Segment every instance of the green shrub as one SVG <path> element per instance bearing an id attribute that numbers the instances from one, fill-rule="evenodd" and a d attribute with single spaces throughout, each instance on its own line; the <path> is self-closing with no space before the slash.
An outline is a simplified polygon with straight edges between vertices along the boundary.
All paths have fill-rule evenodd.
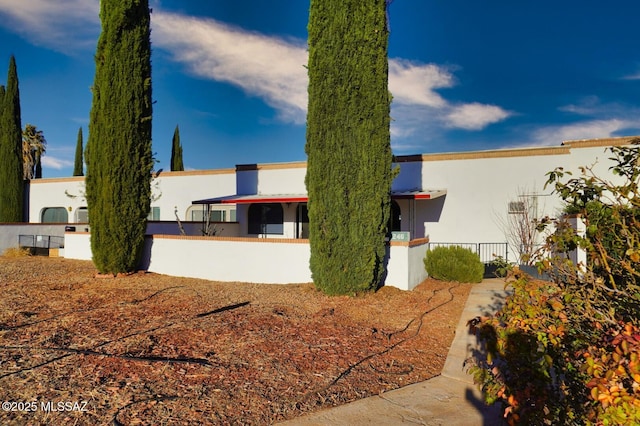
<path id="1" fill-rule="evenodd" d="M 463 248 L 459 246 L 452 246 L 448 247 L 437 247 L 432 250 L 428 250 L 424 259 L 425 269 L 430 277 L 441 280 L 471 283 L 476 283 L 481 282 L 484 274 L 484 264 L 480 261 L 479 256 L 468 249 Z"/>

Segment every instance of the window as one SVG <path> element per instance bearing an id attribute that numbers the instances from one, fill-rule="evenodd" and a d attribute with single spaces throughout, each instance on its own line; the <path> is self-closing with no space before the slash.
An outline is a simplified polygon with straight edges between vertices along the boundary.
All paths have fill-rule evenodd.
<path id="1" fill-rule="evenodd" d="M 273 203 L 267 203 L 263 204 L 250 204 L 248 211 L 248 234 L 274 234 L 283 235 L 283 209 L 281 204 Z"/>
<path id="2" fill-rule="evenodd" d="M 523 201 L 515 201 L 513 202 L 509 202 L 508 207 L 508 213 L 511 214 L 521 214 L 525 213 L 525 202 Z"/>
<path id="3" fill-rule="evenodd" d="M 236 209 L 225 206 L 217 206 L 210 209 L 210 221 L 215 222 L 236 222 Z M 206 206 L 202 205 L 193 205 L 188 208 L 185 220 L 197 222 L 203 222 L 205 217 Z"/>
<path id="4" fill-rule="evenodd" d="M 147 220 L 154 221 L 159 221 L 160 219 L 160 207 L 151 207 L 148 215 Z"/>
<path id="5" fill-rule="evenodd" d="M 190 218 L 187 220 L 203 222 L 204 217 L 204 210 L 192 209 L 190 211 Z"/>
<path id="6" fill-rule="evenodd" d="M 225 215 L 226 212 L 221 210 L 210 210 L 209 215 L 210 221 L 215 222 L 220 222 L 224 221 Z M 205 211 L 201 210 L 191 210 L 191 216 L 190 221 L 197 221 L 201 222 L 204 221 Z"/>
<path id="7" fill-rule="evenodd" d="M 88 208 L 86 207 L 78 207 L 80 208 L 76 209 L 75 216 L 75 223 L 87 223 L 89 222 L 88 213 Z"/>
<path id="8" fill-rule="evenodd" d="M 42 210 L 41 215 L 41 223 L 68 223 L 68 213 L 66 208 L 62 207 L 47 207 Z"/>
<path id="9" fill-rule="evenodd" d="M 210 213 L 210 220 L 214 222 L 221 222 L 225 221 L 225 214 L 226 212 L 222 210 L 212 210 Z"/>

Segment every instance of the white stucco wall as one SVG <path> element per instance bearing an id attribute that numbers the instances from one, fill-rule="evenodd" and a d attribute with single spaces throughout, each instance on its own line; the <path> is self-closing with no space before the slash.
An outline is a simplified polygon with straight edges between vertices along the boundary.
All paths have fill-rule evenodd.
<path id="1" fill-rule="evenodd" d="M 388 261 L 385 281 L 385 285 L 399 288 L 405 290 L 409 289 L 408 279 L 409 259 L 408 253 L 409 249 L 408 245 L 400 244 L 389 247 Z"/>
<path id="2" fill-rule="evenodd" d="M 525 192 L 530 196 L 530 200 L 537 200 L 538 218 L 548 215 L 555 218 L 563 206 L 559 197 L 552 193 L 553 187 L 544 188 L 547 178 L 546 174 L 558 167 L 564 167 L 565 171 L 572 171 L 575 177 L 580 175 L 579 167 L 597 162 L 595 169 L 598 173 L 607 174 L 608 167 L 612 164 L 608 159 L 610 155 L 603 146 L 591 147 L 564 147 L 462 154 L 424 156 L 425 160 L 421 164 L 422 170 L 419 174 L 414 163 L 401 164 L 402 170 L 400 175 L 407 183 L 407 176 L 402 177 L 406 167 L 410 175 L 422 177 L 422 189 L 446 189 L 446 196 L 434 200 L 416 201 L 416 228 L 412 238 L 427 236 L 433 242 L 506 242 L 505 231 L 500 219 L 508 216 L 508 202 L 520 200 L 518 196 Z"/>
<path id="3" fill-rule="evenodd" d="M 404 290 L 411 290 L 427 278 L 428 276 L 424 267 L 423 259 L 427 249 L 427 240 L 422 241 L 415 241 L 408 243 L 392 242 L 390 248 L 385 285 L 395 287 Z"/>
<path id="4" fill-rule="evenodd" d="M 410 244 L 408 252 L 408 289 L 412 289 L 423 281 L 428 277 L 424 264 L 424 259 L 428 246 L 426 242 L 418 244 Z"/>
<path id="5" fill-rule="evenodd" d="M 157 235 L 148 238 L 147 244 L 151 244 L 148 271 L 164 274 L 221 281 L 234 281 L 260 283 L 302 283 L 311 281 L 311 273 L 309 269 L 309 245 L 305 243 L 255 239 L 250 240 L 234 239 L 227 240 L 215 238 L 175 238 Z"/>
<path id="6" fill-rule="evenodd" d="M 223 281 L 236 281 L 264 283 L 310 282 L 310 274 L 308 267 L 308 245 L 303 244 L 271 243 L 262 243 L 258 241 L 225 241 L 206 239 L 177 239 L 160 236 L 154 236 L 151 240 L 151 259 L 149 265 L 149 271 L 165 274 Z M 276 249 L 272 244 L 277 244 Z"/>
<path id="7" fill-rule="evenodd" d="M 57 224 L 41 224 L 19 223 L 2 223 L 0 226 L 0 255 L 6 250 L 12 248 L 17 248 L 20 244 L 29 245 L 35 242 L 40 247 L 46 247 L 47 243 L 52 248 L 58 247 L 63 241 L 65 225 Z"/>
<path id="8" fill-rule="evenodd" d="M 151 206 L 160 207 L 160 220 L 167 221 L 175 220 L 174 209 L 178 206 L 178 213 L 181 220 L 192 220 L 187 215 L 187 211 L 193 201 L 210 198 L 226 196 L 235 194 L 236 186 L 235 169 L 223 169 L 221 170 L 170 172 L 162 172 L 157 178 L 152 181 L 152 193 L 154 197 Z"/>
<path id="9" fill-rule="evenodd" d="M 151 207 L 160 207 L 160 221 L 175 221 L 175 208 L 176 206 L 181 220 L 191 220 L 187 215 L 187 211 L 193 201 L 208 198 L 231 195 L 236 193 L 235 169 L 223 169 L 210 171 L 162 172 L 151 181 L 152 195 Z M 75 223 L 76 212 L 78 208 L 87 206 L 85 195 L 84 177 L 58 178 L 33 180 L 30 185 L 29 222 L 41 223 L 41 211 L 47 207 L 65 207 L 68 211 L 69 223 Z"/>
<path id="10" fill-rule="evenodd" d="M 306 163 L 295 162 L 297 163 L 285 163 L 261 165 L 255 165 L 254 170 L 247 170 L 241 167 L 237 174 L 237 193 L 242 195 L 265 194 L 306 194 L 306 187 L 304 183 L 306 171 Z"/>
<path id="11" fill-rule="evenodd" d="M 65 246 L 64 257 L 66 258 L 82 260 L 92 260 L 92 255 L 90 239 L 90 234 L 86 232 L 71 232 L 69 233 L 65 233 Z"/>
<path id="12" fill-rule="evenodd" d="M 393 184 L 394 190 L 429 189 L 446 190 L 446 195 L 432 200 L 398 201 L 402 211 L 401 230 L 412 232 L 412 239 L 427 237 L 433 242 L 470 243 L 507 241 L 499 218 L 506 216 L 509 201 L 517 201 L 522 191 L 526 191 L 538 200 L 538 216 L 556 216 L 561 206 L 559 198 L 551 194 L 552 188 L 544 188 L 547 173 L 560 166 L 578 176 L 579 167 L 596 163 L 596 173 L 608 174 L 610 152 L 605 152 L 608 141 L 579 141 L 556 147 L 465 153 L 422 155 L 404 159 L 399 165 L 400 173 Z M 241 194 L 305 194 L 304 178 L 306 171 L 304 163 L 283 163 L 224 170 L 181 172 L 163 172 L 153 182 L 154 200 L 151 205 L 160 207 L 161 220 L 174 221 L 174 205 L 183 219 L 193 200 Z M 63 207 L 72 211 L 69 215 L 72 223 L 76 209 L 86 205 L 83 195 L 84 185 L 82 178 L 36 180 L 31 183 L 29 213 L 31 222 L 39 222 L 43 207 Z M 237 244 L 224 248 L 238 256 L 229 258 L 227 269 L 234 269 L 236 265 L 255 261 L 259 269 L 267 266 L 259 262 L 277 255 L 251 245 Z M 407 256 L 395 253 L 392 248 L 390 263 L 400 262 L 407 275 L 406 279 L 399 277 L 397 282 L 414 282 L 421 272 L 421 257 L 415 249 L 407 250 Z M 273 235 L 268 238 L 295 238 L 295 203 L 284 205 L 284 235 Z M 200 256 L 198 264 L 205 264 L 218 257 L 226 259 L 227 254 L 215 252 L 213 256 L 206 257 L 197 250 L 174 249 L 165 259 L 175 259 L 177 253 L 186 258 Z M 238 235 L 247 235 L 246 208 L 237 206 Z M 292 254 L 285 264 L 308 269 L 308 254 L 301 256 Z M 159 251 L 159 258 L 154 259 L 157 268 L 173 268 L 170 261 L 162 261 L 165 251 Z M 236 280 L 252 280 L 252 276 L 244 275 Z M 170 243 L 157 239 L 159 248 Z M 291 244 L 297 251 L 308 246 Z M 286 254 L 289 248 L 278 248 Z M 290 275 L 297 278 L 305 273 Z"/>
<path id="13" fill-rule="evenodd" d="M 246 282 L 270 284 L 304 283 L 313 281 L 309 265 L 310 250 L 307 240 L 225 238 L 221 237 L 188 237 L 155 235 L 147 237 L 143 265 L 148 271 L 168 275 L 231 282 Z M 385 284 L 405 290 L 412 289 L 426 278 L 422 260 L 427 244 L 394 243 L 391 247 Z M 91 260 L 90 234 L 83 232 L 65 233 L 65 258 Z"/>
<path id="14" fill-rule="evenodd" d="M 66 209 L 68 214 L 68 223 L 75 223 L 75 213 L 79 207 L 86 207 L 84 177 L 74 177 L 72 178 L 36 179 L 31 181 L 29 185 L 29 204 L 28 208 L 29 216 L 28 221 L 34 223 L 40 223 L 43 209 L 49 207 L 62 207 Z"/>

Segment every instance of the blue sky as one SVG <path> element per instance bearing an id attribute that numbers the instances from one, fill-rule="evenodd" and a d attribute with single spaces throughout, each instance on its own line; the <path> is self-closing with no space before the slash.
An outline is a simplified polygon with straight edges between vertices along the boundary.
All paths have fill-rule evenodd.
<path id="1" fill-rule="evenodd" d="M 638 0 L 619 0 L 607 3 L 597 0 L 549 0 L 527 1 L 499 0 L 395 0 L 390 7 L 390 89 L 395 97 L 392 106 L 392 148 L 396 154 L 407 154 L 555 145 L 567 140 L 640 134 L 640 37 L 637 24 L 640 7 Z M 153 148 L 161 168 L 168 170 L 172 136 L 175 126 L 179 125 L 186 169 L 230 168 L 237 164 L 304 160 L 306 99 L 306 44 L 309 1 L 225 0 L 198 1 L 152 0 L 153 88 Z M 77 131 L 82 126 L 86 144 L 94 70 L 93 56 L 100 29 L 98 0 L 0 0 L 0 83 L 5 83 L 10 54 L 16 55 L 20 84 L 23 128 L 28 122 L 42 130 L 48 143 L 43 170 L 44 177 L 71 176 Z"/>

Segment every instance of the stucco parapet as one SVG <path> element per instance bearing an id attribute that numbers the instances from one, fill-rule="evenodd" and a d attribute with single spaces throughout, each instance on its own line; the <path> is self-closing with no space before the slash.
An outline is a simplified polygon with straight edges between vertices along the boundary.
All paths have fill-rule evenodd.
<path id="1" fill-rule="evenodd" d="M 630 144 L 633 139 L 639 139 L 639 136 L 630 136 L 628 137 L 604 138 L 599 139 L 595 139 L 573 140 L 563 141 L 562 145 L 571 148 L 583 148 L 598 147 L 621 146 Z"/>
<path id="2" fill-rule="evenodd" d="M 390 244 L 391 246 L 410 247 L 415 247 L 421 245 L 427 244 L 429 243 L 429 239 L 430 238 L 427 237 L 423 238 L 419 238 L 408 241 L 391 241 Z"/>
<path id="3" fill-rule="evenodd" d="M 147 237 L 158 239 L 187 240 L 217 241 L 232 242 L 257 243 L 283 243 L 306 244 L 310 243 L 308 239 L 280 238 L 269 238 L 247 237 L 227 237 L 205 236 L 188 236 L 176 235 L 154 234 L 152 235 L 147 235 Z"/>
<path id="4" fill-rule="evenodd" d="M 481 159 L 504 158 L 541 156 L 564 155 L 570 154 L 570 148 L 566 146 L 560 146 L 558 147 L 549 147 L 527 148 L 510 149 L 486 151 L 478 151 L 451 153 L 422 154 L 420 159 L 424 162 L 433 161 L 468 160 Z"/>
<path id="5" fill-rule="evenodd" d="M 163 171 L 159 173 L 155 173 L 153 177 L 159 178 L 163 177 L 192 176 L 218 175 L 223 174 L 235 174 L 235 169 L 231 168 L 225 168 L 221 169 L 213 169 L 199 170 L 177 171 Z"/>
<path id="6" fill-rule="evenodd" d="M 266 170 L 273 170 L 296 169 L 307 168 L 307 163 L 304 161 L 298 161 L 296 162 L 268 163 L 258 164 L 240 164 L 236 165 L 236 171 Z"/>
<path id="7" fill-rule="evenodd" d="M 65 182 L 84 182 L 85 178 L 84 176 L 76 176 L 72 177 L 68 177 L 46 178 L 42 178 L 29 180 L 29 185 L 46 184 L 50 183 Z"/>

